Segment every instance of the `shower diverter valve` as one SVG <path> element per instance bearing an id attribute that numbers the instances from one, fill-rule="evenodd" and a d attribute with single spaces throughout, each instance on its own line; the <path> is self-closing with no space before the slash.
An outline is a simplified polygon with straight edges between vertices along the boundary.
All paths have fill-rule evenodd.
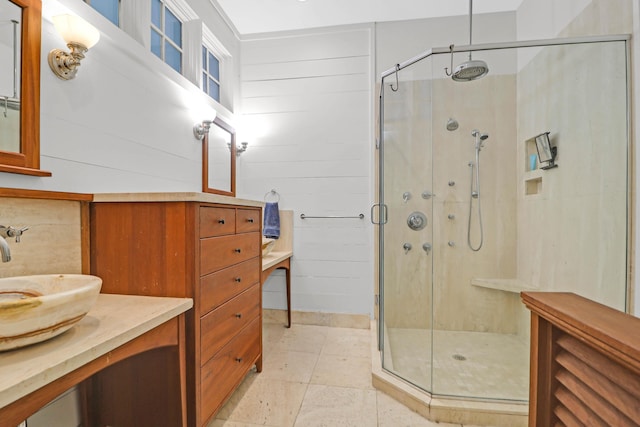
<path id="1" fill-rule="evenodd" d="M 426 227 L 427 223 L 427 217 L 421 212 L 416 211 L 410 214 L 407 220 L 407 225 L 413 230 L 417 231 L 421 230 Z"/>

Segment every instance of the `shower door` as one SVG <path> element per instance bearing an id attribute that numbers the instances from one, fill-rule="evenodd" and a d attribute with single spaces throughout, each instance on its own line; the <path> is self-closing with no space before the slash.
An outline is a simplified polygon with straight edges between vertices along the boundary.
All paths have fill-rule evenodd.
<path id="1" fill-rule="evenodd" d="M 520 291 L 573 292 L 616 309 L 625 311 L 629 277 L 629 102 L 629 49 L 624 37 L 611 36 L 600 41 L 593 38 L 495 44 L 477 50 L 473 57 L 488 62 L 490 73 L 475 81 L 455 82 L 446 75 L 444 68 L 467 59 L 466 51 L 455 53 L 453 59 L 448 49 L 436 48 L 421 59 L 408 61 L 398 72 L 384 72 L 380 102 L 379 199 L 381 205 L 380 246 L 380 344 L 384 369 L 436 396 L 523 402 L 528 400 L 530 315 L 520 300 Z M 549 134 L 558 162 L 548 165 L 537 152 L 536 135 Z"/>
<path id="2" fill-rule="evenodd" d="M 384 113 L 382 139 L 380 154 L 380 201 L 387 207 L 383 211 L 386 221 L 380 228 L 381 238 L 380 257 L 381 300 L 380 313 L 381 321 L 379 331 L 381 337 L 383 366 L 387 370 L 424 389 L 431 389 L 432 292 L 433 226 L 432 149 L 431 122 L 432 90 L 430 61 L 426 61 L 398 73 L 398 80 L 393 75 L 384 83 L 381 107 Z"/>

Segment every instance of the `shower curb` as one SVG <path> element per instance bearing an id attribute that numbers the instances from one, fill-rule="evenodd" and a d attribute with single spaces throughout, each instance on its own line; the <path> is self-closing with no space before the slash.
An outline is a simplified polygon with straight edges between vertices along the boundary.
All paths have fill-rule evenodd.
<path id="1" fill-rule="evenodd" d="M 503 402 L 436 397 L 398 378 L 382 369 L 381 357 L 377 347 L 377 320 L 372 320 L 371 325 L 371 359 L 372 385 L 377 389 L 383 392 L 422 416 L 432 421 L 465 424 L 471 424 L 477 426 L 508 427 L 528 427 L 528 403 Z"/>

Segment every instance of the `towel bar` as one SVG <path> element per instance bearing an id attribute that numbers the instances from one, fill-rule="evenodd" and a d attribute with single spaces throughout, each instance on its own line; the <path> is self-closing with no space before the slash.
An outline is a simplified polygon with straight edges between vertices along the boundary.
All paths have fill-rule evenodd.
<path id="1" fill-rule="evenodd" d="M 300 217 L 302 219 L 320 218 L 333 219 L 364 219 L 364 214 L 360 213 L 362 214 L 360 214 L 356 216 L 308 216 L 304 214 L 301 214 Z"/>

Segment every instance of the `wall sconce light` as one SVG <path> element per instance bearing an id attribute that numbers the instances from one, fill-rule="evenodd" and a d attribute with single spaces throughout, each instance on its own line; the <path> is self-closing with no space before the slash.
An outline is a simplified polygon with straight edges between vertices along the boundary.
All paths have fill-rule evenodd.
<path id="1" fill-rule="evenodd" d="M 193 131 L 194 135 L 197 140 L 203 140 L 204 136 L 208 134 L 211 124 L 214 122 L 215 118 L 215 114 L 214 114 L 213 118 L 209 120 L 203 120 L 202 123 L 196 123 L 193 127 Z"/>
<path id="2" fill-rule="evenodd" d="M 237 158 L 239 156 L 246 151 L 248 146 L 248 142 L 243 142 L 239 145 L 241 146 L 236 146 L 236 154 Z M 227 143 L 229 150 L 231 150 L 231 143 Z"/>
<path id="3" fill-rule="evenodd" d="M 98 30 L 80 17 L 72 15 L 59 15 L 52 18 L 55 27 L 67 44 L 71 52 L 69 53 L 59 49 L 53 49 L 48 56 L 48 60 L 50 67 L 56 76 L 64 80 L 69 80 L 74 78 L 86 51 L 96 44 L 100 38 L 100 34 Z"/>

